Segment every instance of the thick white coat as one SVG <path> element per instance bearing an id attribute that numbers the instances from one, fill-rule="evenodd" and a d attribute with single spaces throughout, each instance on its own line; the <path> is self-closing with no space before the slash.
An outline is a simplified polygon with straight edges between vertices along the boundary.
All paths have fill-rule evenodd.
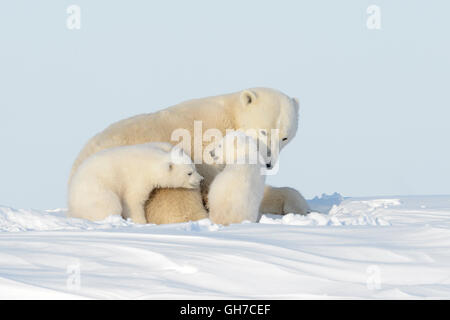
<path id="1" fill-rule="evenodd" d="M 125 218 L 130 218 L 136 223 L 146 223 L 144 205 L 150 194 L 154 188 L 197 188 L 202 178 L 196 171 L 191 159 L 179 149 L 173 151 L 171 145 L 166 143 L 149 143 L 138 145 L 117 147 L 101 151 L 87 158 L 78 168 L 74 174 L 70 183 L 68 196 L 69 216 L 88 219 L 93 221 L 102 220 L 111 215 L 121 215 Z"/>
<path id="2" fill-rule="evenodd" d="M 246 220 L 256 223 L 259 219 L 259 209 L 264 194 L 265 184 L 265 177 L 263 168 L 264 162 L 261 155 L 257 152 L 257 141 L 236 131 L 235 133 L 226 135 L 214 151 L 215 158 L 224 161 L 225 167 L 215 178 L 210 186 L 208 197 L 209 201 L 209 216 L 212 221 L 219 224 L 227 225 L 233 223 L 239 223 Z M 255 157 L 249 156 L 253 152 L 257 153 Z M 220 156 L 216 155 L 220 152 Z"/>

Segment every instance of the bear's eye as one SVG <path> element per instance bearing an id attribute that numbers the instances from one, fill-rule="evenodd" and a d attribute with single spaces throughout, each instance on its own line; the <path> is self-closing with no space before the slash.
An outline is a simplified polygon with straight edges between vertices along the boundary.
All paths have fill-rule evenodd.
<path id="1" fill-rule="evenodd" d="M 288 138 L 286 137 L 281 140 L 284 141 L 288 140 Z"/>
<path id="2" fill-rule="evenodd" d="M 188 173 L 188 176 L 190 176 L 194 173 L 192 172 Z"/>
<path id="3" fill-rule="evenodd" d="M 261 132 L 260 130 L 261 134 L 263 134 L 265 137 L 267 134 L 266 130 L 261 130 Z"/>

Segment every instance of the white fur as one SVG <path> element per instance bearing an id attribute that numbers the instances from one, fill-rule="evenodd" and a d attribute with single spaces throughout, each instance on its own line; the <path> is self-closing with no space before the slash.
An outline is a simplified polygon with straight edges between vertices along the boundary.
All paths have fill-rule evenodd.
<path id="1" fill-rule="evenodd" d="M 253 88 L 234 93 L 186 101 L 154 113 L 144 114 L 125 119 L 113 124 L 90 139 L 78 156 L 72 168 L 71 177 L 88 157 L 102 150 L 120 146 L 140 144 L 150 142 L 169 142 L 173 144 L 178 143 L 171 140 L 171 134 L 175 129 L 186 128 L 194 137 L 193 126 L 195 120 L 201 120 L 203 131 L 213 128 L 219 129 L 224 136 L 227 129 L 253 129 L 258 130 L 263 129 L 267 131 L 268 145 L 274 140 L 288 139 L 281 142 L 280 149 L 293 140 L 297 130 L 299 106 L 297 100 L 293 99 L 281 92 L 270 88 Z M 196 165 L 199 173 L 205 177 L 200 190 L 174 189 L 159 189 L 154 191 L 146 206 L 148 221 L 154 223 L 172 223 L 206 218 L 208 214 L 203 204 L 208 202 L 207 196 L 209 185 L 217 173 L 213 166 L 204 163 Z M 266 186 L 265 194 L 261 211 L 281 214 L 287 213 L 284 208 L 294 208 L 296 213 L 307 213 L 301 207 L 298 211 L 296 203 L 305 199 L 297 192 L 286 194 L 285 189 Z M 278 129 L 280 135 L 272 136 L 272 129 Z M 276 153 L 270 160 L 273 166 L 276 161 Z M 207 146 L 210 142 L 205 141 L 203 147 Z M 277 201 L 273 203 L 272 199 Z"/>
<path id="2" fill-rule="evenodd" d="M 239 223 L 245 220 L 256 222 L 259 220 L 259 208 L 264 194 L 265 182 L 265 177 L 262 173 L 261 168 L 261 162 L 251 163 L 248 158 L 249 156 L 249 150 L 256 149 L 256 141 L 247 135 L 243 138 L 242 134 L 234 133 L 225 136 L 225 137 L 214 150 L 216 157 L 225 160 L 225 166 L 223 171 L 218 174 L 211 184 L 208 196 L 210 209 L 209 216 L 212 221 L 219 224 L 227 225 L 231 223 Z M 234 157 L 227 157 L 228 152 L 233 152 Z M 222 153 L 226 153 L 221 157 L 217 157 L 217 153 Z M 240 155 L 245 157 L 240 159 Z"/>
<path id="3" fill-rule="evenodd" d="M 69 216 L 94 220 L 104 220 L 107 216 L 120 214 L 125 218 L 130 218 L 136 223 L 146 223 L 144 205 L 152 190 L 157 187 L 172 188 L 197 188 L 202 178 L 196 171 L 191 159 L 180 149 L 174 148 L 168 143 L 149 143 L 139 145 L 118 147 L 101 151 L 86 159 L 76 171 L 69 186 Z"/>

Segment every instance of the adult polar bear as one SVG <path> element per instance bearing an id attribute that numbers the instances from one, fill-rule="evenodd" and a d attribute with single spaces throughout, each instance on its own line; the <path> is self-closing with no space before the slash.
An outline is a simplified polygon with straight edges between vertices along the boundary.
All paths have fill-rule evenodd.
<path id="1" fill-rule="evenodd" d="M 175 144 L 179 141 L 171 141 L 172 133 L 176 130 L 182 128 L 190 131 L 192 140 L 190 145 L 194 145 L 194 121 L 202 121 L 202 130 L 213 129 L 219 129 L 225 137 L 226 129 L 257 130 L 264 130 L 268 137 L 268 144 L 273 139 L 280 141 L 280 150 L 293 139 L 297 131 L 298 123 L 298 102 L 279 91 L 268 88 L 253 88 L 239 92 L 217 96 L 191 100 L 173 106 L 154 113 L 138 115 L 115 123 L 96 135 L 87 142 L 75 161 L 71 173 L 71 177 L 83 161 L 91 155 L 99 151 L 113 147 L 146 143 L 151 142 L 167 142 Z M 202 195 L 207 193 L 208 187 L 218 172 L 213 165 L 203 164 L 197 164 L 197 170 L 204 178 L 200 190 L 178 189 L 158 189 L 152 193 L 146 204 L 146 214 L 148 222 L 159 224 L 181 222 L 206 218 L 208 214 L 204 206 Z M 294 213 L 306 214 L 309 209 L 305 200 L 299 192 L 291 188 L 278 188 L 266 186 L 260 210 L 263 213 L 273 213 L 277 214 Z M 279 137 L 271 136 L 272 129 L 278 129 Z M 204 148 L 212 142 L 201 140 Z M 191 148 L 191 157 L 194 157 L 194 148 Z"/>

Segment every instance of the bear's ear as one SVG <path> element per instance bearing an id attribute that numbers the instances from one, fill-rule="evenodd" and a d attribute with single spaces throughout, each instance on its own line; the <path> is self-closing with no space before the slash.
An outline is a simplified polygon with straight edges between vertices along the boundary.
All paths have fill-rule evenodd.
<path id="1" fill-rule="evenodd" d="M 242 105 L 247 106 L 252 104 L 255 103 L 256 99 L 256 94 L 253 92 L 249 90 L 245 90 L 241 92 L 241 94 L 240 98 Z"/>
<path id="2" fill-rule="evenodd" d="M 293 98 L 294 104 L 294 106 L 297 112 L 299 111 L 299 99 L 296 97 Z"/>

